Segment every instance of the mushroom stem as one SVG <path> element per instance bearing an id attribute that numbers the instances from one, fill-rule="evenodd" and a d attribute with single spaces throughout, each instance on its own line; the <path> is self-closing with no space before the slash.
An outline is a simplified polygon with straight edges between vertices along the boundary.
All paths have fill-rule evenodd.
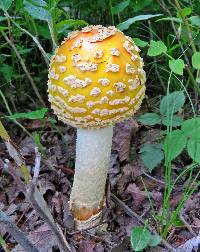
<path id="1" fill-rule="evenodd" d="M 76 221 L 77 229 L 81 230 L 96 225 L 99 221 L 101 217 L 101 214 L 104 203 L 105 186 L 108 170 L 110 158 L 112 142 L 113 127 L 106 127 L 108 128 L 96 129 L 78 129 L 77 132 L 76 160 L 75 167 L 75 172 L 73 186 L 70 199 L 70 207 Z"/>

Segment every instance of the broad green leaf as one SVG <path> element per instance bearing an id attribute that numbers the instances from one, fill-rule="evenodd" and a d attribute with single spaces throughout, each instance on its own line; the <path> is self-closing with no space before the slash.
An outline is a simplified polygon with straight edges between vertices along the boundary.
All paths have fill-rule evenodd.
<path id="1" fill-rule="evenodd" d="M 166 162 L 170 162 L 178 156 L 182 152 L 186 145 L 187 139 L 187 138 L 184 133 L 180 130 L 176 130 L 171 132 L 166 136 L 164 143 L 164 147 L 165 157 Z"/>
<path id="2" fill-rule="evenodd" d="M 56 29 L 58 32 L 59 33 L 63 32 L 65 30 L 70 29 L 75 27 L 76 29 L 76 27 L 85 26 L 89 24 L 86 21 L 82 20 L 76 20 L 70 19 L 68 20 L 63 20 L 56 24 Z"/>
<path id="3" fill-rule="evenodd" d="M 159 16 L 164 15 L 162 14 L 156 14 L 154 15 L 148 14 L 146 15 L 139 15 L 132 18 L 130 18 L 127 20 L 117 25 L 117 28 L 121 30 L 122 31 L 123 31 L 129 28 L 129 26 L 136 22 L 137 21 L 141 21 L 146 20 Z"/>
<path id="4" fill-rule="evenodd" d="M 189 19 L 192 25 L 199 26 L 200 26 L 200 16 L 191 16 Z"/>
<path id="5" fill-rule="evenodd" d="M 187 150 L 190 157 L 196 162 L 200 163 L 200 142 L 198 142 L 192 139 L 189 139 L 187 145 Z"/>
<path id="6" fill-rule="evenodd" d="M 188 7 L 186 7 L 180 10 L 182 11 L 178 12 L 177 13 L 177 17 L 181 17 L 181 16 L 185 17 L 190 15 L 192 11 L 192 9 Z"/>
<path id="7" fill-rule="evenodd" d="M 173 114 L 172 119 L 170 115 L 169 118 L 166 116 L 162 118 L 162 124 L 164 124 L 166 126 L 170 126 L 174 127 L 181 126 L 183 121 L 183 119 L 176 115 L 174 115 Z"/>
<path id="8" fill-rule="evenodd" d="M 131 234 L 131 245 L 135 252 L 136 251 L 141 251 L 147 247 L 150 239 L 152 237 L 150 237 L 151 235 L 149 231 L 144 227 L 136 227 L 132 229 Z"/>
<path id="9" fill-rule="evenodd" d="M 151 235 L 151 237 L 150 237 L 148 245 L 152 247 L 154 247 L 158 245 L 161 241 L 161 237 L 158 235 Z"/>
<path id="10" fill-rule="evenodd" d="M 141 147 L 143 148 L 140 148 L 140 152 L 138 153 L 142 153 L 140 155 L 145 165 L 148 169 L 150 172 L 162 161 L 164 157 L 163 152 L 160 145 L 152 144 L 146 144 Z"/>
<path id="11" fill-rule="evenodd" d="M 125 1 L 121 2 L 113 7 L 112 8 L 112 12 L 113 14 L 117 14 L 121 12 L 127 7 L 129 6 L 130 0 Z"/>
<path id="12" fill-rule="evenodd" d="M 0 0 L 0 9 L 7 11 L 11 6 L 13 1 L 14 0 Z"/>
<path id="13" fill-rule="evenodd" d="M 147 44 L 148 46 L 148 42 L 142 40 L 138 38 L 133 38 L 134 43 L 138 46 L 142 48 L 146 46 Z"/>
<path id="14" fill-rule="evenodd" d="M 183 75 L 183 70 L 185 66 L 184 61 L 181 59 L 172 59 L 174 60 L 169 60 L 169 67 L 171 70 L 173 72 L 179 75 Z"/>
<path id="15" fill-rule="evenodd" d="M 161 123 L 161 119 L 159 115 L 155 113 L 147 113 L 138 117 L 138 121 L 145 125 L 147 125 L 151 126 L 156 124 L 160 124 Z"/>
<path id="16" fill-rule="evenodd" d="M 131 245 L 134 251 L 142 251 L 149 246 L 155 247 L 156 246 L 161 242 L 161 237 L 157 235 L 152 235 L 146 227 L 134 227 L 131 231 Z"/>
<path id="17" fill-rule="evenodd" d="M 168 111 L 170 117 L 172 113 L 174 113 L 178 112 L 178 110 L 184 105 L 185 101 L 185 96 L 183 92 L 184 91 L 176 91 L 172 93 L 171 93 L 168 95 L 163 97 L 160 103 L 160 113 L 163 115 L 167 115 Z"/>
<path id="18" fill-rule="evenodd" d="M 45 115 L 45 114 L 48 110 L 47 108 L 44 108 L 34 111 L 23 113 L 17 113 L 10 116 L 6 116 L 7 118 L 15 120 L 16 119 L 43 119 Z"/>
<path id="19" fill-rule="evenodd" d="M 24 9 L 33 17 L 37 19 L 47 21 L 51 20 L 51 15 L 49 11 L 43 7 L 37 6 L 32 4 L 25 0 L 24 3 Z"/>
<path id="20" fill-rule="evenodd" d="M 196 69 L 200 70 L 200 52 L 195 52 L 192 57 L 192 66 Z"/>
<path id="21" fill-rule="evenodd" d="M 182 130 L 187 137 L 192 138 L 192 139 L 200 142 L 200 117 L 195 118 L 189 119 L 183 122 L 182 126 Z"/>
<path id="22" fill-rule="evenodd" d="M 147 53 L 148 56 L 157 56 L 163 53 L 166 53 L 167 52 L 167 48 L 163 42 L 161 41 L 155 41 L 151 40 L 150 42 L 150 46 Z"/>
<path id="23" fill-rule="evenodd" d="M 2 64 L 1 66 L 0 64 L 0 71 L 4 77 L 7 82 L 10 81 L 13 73 L 13 68 L 10 66 L 6 64 Z"/>

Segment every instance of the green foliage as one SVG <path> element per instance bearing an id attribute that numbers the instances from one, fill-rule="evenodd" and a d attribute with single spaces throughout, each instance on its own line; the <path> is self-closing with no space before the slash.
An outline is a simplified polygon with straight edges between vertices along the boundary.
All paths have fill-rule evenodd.
<path id="1" fill-rule="evenodd" d="M 23 113 L 16 113 L 10 116 L 6 116 L 7 118 L 12 120 L 19 119 L 43 119 L 45 115 L 48 110 L 47 108 L 44 108 L 34 111 Z"/>
<path id="2" fill-rule="evenodd" d="M 200 52 L 195 52 L 192 57 L 192 64 L 194 68 L 200 70 Z"/>
<path id="3" fill-rule="evenodd" d="M 187 140 L 187 139 L 184 133 L 180 130 L 175 130 L 171 132 L 166 136 L 164 144 L 165 160 L 165 161 L 169 163 L 170 162 L 178 156 L 182 152 L 185 147 Z"/>
<path id="4" fill-rule="evenodd" d="M 131 245 L 134 251 L 141 251 L 149 246 L 154 247 L 158 245 L 161 241 L 161 237 L 160 237 L 157 235 L 152 235 L 148 230 L 146 227 L 134 227 L 131 232 Z"/>
<path id="5" fill-rule="evenodd" d="M 7 10 L 11 7 L 13 0 L 1 0 L 0 5 L 0 9 L 8 11 Z"/>
<path id="6" fill-rule="evenodd" d="M 5 251 L 5 252 L 9 252 L 9 249 L 8 251 L 6 242 L 2 236 L 0 234 L 0 244 Z"/>
<path id="7" fill-rule="evenodd" d="M 148 45 L 148 42 L 142 40 L 138 38 L 133 38 L 134 43 L 138 46 L 142 48 Z"/>
<path id="8" fill-rule="evenodd" d="M 113 14 L 117 14 L 121 12 L 127 7 L 129 6 L 130 0 L 126 0 L 126 1 L 121 2 L 113 7 L 112 8 L 112 12 Z"/>
<path id="9" fill-rule="evenodd" d="M 133 24 L 137 21 L 141 21 L 146 20 L 159 16 L 163 15 L 162 14 L 158 14 L 152 15 L 153 14 L 149 14 L 145 15 L 139 15 L 132 18 L 130 18 L 127 20 L 117 25 L 117 28 L 121 30 L 122 31 L 126 30 L 130 27 L 129 26 Z"/>
<path id="10" fill-rule="evenodd" d="M 160 113 L 163 115 L 167 115 L 169 112 L 169 115 L 173 113 L 173 114 L 179 111 L 180 108 L 184 105 L 185 101 L 185 96 L 183 92 L 184 91 L 176 91 L 172 93 L 171 93 L 168 95 L 163 97 L 163 98 L 160 103 Z"/>
<path id="11" fill-rule="evenodd" d="M 169 67 L 173 73 L 174 72 L 175 74 L 182 75 L 183 75 L 183 70 L 185 66 L 184 61 L 181 59 L 171 59 L 173 60 L 169 60 Z"/>
<path id="12" fill-rule="evenodd" d="M 145 165 L 148 169 L 150 172 L 159 164 L 160 164 L 164 157 L 162 149 L 162 146 L 158 144 L 144 144 L 140 149 L 140 156 L 143 161 Z"/>
<path id="13" fill-rule="evenodd" d="M 141 123 L 145 125 L 152 126 L 156 124 L 161 124 L 161 119 L 160 115 L 159 115 L 155 113 L 147 113 L 145 114 L 140 116 L 138 119 Z"/>
<path id="14" fill-rule="evenodd" d="M 47 4 L 43 1 L 42 1 L 37 4 L 38 3 L 34 4 L 33 4 L 29 1 L 25 0 L 24 3 L 24 7 L 25 11 L 26 11 L 33 17 L 40 20 L 49 21 L 51 19 L 51 15 L 50 12 L 44 7 L 47 7 Z"/>
<path id="15" fill-rule="evenodd" d="M 167 48 L 163 42 L 161 41 L 155 41 L 151 40 L 150 42 L 150 46 L 147 53 L 148 56 L 157 56 L 167 52 Z"/>

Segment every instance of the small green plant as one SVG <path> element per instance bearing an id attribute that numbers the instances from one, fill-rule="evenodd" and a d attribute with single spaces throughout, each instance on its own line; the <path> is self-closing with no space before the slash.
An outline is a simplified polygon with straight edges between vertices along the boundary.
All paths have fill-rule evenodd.
<path id="1" fill-rule="evenodd" d="M 131 246 L 134 251 L 141 251 L 149 246 L 151 247 L 155 247 L 156 246 L 160 243 L 161 239 L 161 237 L 160 236 L 151 234 L 149 230 L 144 226 L 145 227 L 136 226 L 138 227 L 134 227 L 131 232 Z"/>
<path id="2" fill-rule="evenodd" d="M 156 125 L 177 127 L 182 125 L 183 121 L 181 117 L 177 115 L 177 112 L 181 109 L 185 102 L 185 96 L 183 92 L 184 91 L 176 91 L 168 95 L 163 97 L 160 103 L 159 113 L 147 113 L 138 117 L 138 121 L 147 126 L 152 126 Z M 141 146 L 140 151 L 141 157 L 144 163 L 147 167 L 150 172 L 164 159 L 163 143 L 164 145 L 163 137 L 165 136 L 166 132 L 167 131 L 163 131 L 160 135 L 160 143 L 150 144 L 147 143 Z M 166 110 L 168 105 L 169 104 L 170 111 Z"/>

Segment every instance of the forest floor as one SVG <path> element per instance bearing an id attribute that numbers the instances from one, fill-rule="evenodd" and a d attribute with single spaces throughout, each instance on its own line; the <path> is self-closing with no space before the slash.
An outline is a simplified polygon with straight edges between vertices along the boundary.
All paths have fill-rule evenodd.
<path id="1" fill-rule="evenodd" d="M 57 132 L 52 129 L 47 121 L 42 122 L 37 120 L 27 121 L 24 126 L 29 130 L 43 130 L 41 137 L 41 142 L 46 149 L 45 153 L 42 157 L 38 186 L 48 205 L 54 218 L 61 227 L 73 251 L 86 252 L 101 252 L 105 251 L 118 252 L 125 252 L 132 251 L 130 245 L 130 239 L 131 229 L 136 226 L 141 225 L 143 220 L 148 220 L 153 230 L 155 227 L 151 204 L 153 204 L 155 210 L 160 213 L 163 203 L 164 179 L 164 165 L 160 164 L 152 173 L 149 173 L 139 156 L 139 146 L 143 143 L 154 143 L 160 134 L 160 128 L 155 128 L 145 127 L 139 124 L 133 119 L 115 125 L 114 134 L 108 181 L 106 188 L 106 206 L 103 218 L 103 223 L 95 234 L 88 230 L 81 232 L 74 231 L 74 225 L 72 216 L 69 210 L 68 202 L 73 180 L 74 170 L 76 130 L 68 126 L 61 125 L 60 129 L 63 135 L 65 142 Z M 53 246 L 55 251 L 60 251 L 56 249 L 56 241 L 51 231 L 48 226 L 39 216 L 20 190 L 19 185 L 5 169 L 4 164 L 0 161 L 0 209 L 6 211 L 20 229 L 28 234 L 30 240 L 42 252 L 50 251 Z M 184 224 L 177 228 L 171 229 L 167 241 L 171 245 L 176 248 L 199 233 L 200 225 L 200 193 L 196 192 L 187 202 L 181 212 L 181 217 Z M 32 174 L 35 163 L 35 145 L 34 141 L 16 128 L 8 124 L 6 127 L 12 136 L 12 140 L 17 144 Z M 24 251 L 7 232 L 5 228 L 1 225 L 0 232 L 7 242 L 8 248 L 12 251 Z M 180 158 L 173 163 L 172 174 L 172 178 L 177 176 L 180 171 L 189 161 L 186 154 L 182 154 Z M 184 186 L 185 178 L 183 177 L 181 182 L 176 186 L 171 199 L 171 210 L 175 208 L 182 194 L 182 190 Z M 0 152 L 1 160 L 9 159 L 12 162 L 3 142 L 0 142 Z M 145 250 L 148 251 L 168 251 L 166 247 L 161 245 Z M 146 186 L 148 194 L 144 191 Z"/>

